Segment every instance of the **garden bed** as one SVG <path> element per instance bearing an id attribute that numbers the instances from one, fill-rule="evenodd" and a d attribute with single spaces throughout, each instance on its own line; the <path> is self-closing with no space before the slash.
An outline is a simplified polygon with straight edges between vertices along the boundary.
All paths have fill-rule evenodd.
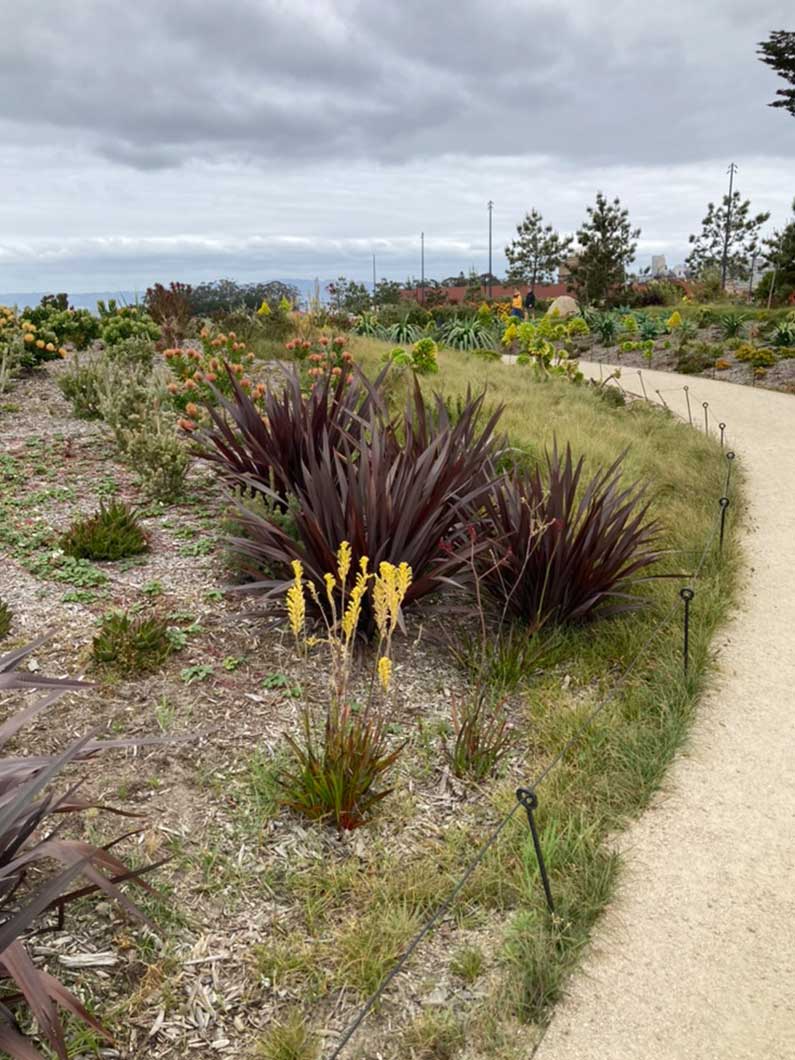
<path id="1" fill-rule="evenodd" d="M 82 996 L 116 1036 L 117 1054 L 85 1027 L 69 1024 L 71 1056 L 238 1057 L 305 1060 L 330 1053 L 338 1036 L 423 922 L 442 903 L 478 847 L 528 781 L 551 759 L 613 684 L 670 606 L 683 579 L 648 582 L 646 610 L 544 638 L 505 701 L 517 738 L 497 777 L 478 785 L 452 776 L 442 750 L 453 700 L 465 696 L 468 677 L 446 642 L 467 629 L 452 622 L 458 600 L 453 590 L 406 612 L 407 634 L 396 639 L 393 740 L 407 742 L 393 779 L 395 789 L 366 828 L 340 834 L 282 809 L 276 780 L 288 733 L 296 733 L 300 699 L 322 703 L 327 678 L 321 658 L 298 659 L 282 618 L 258 598 L 224 592 L 232 577 L 222 543 L 226 503 L 212 471 L 194 464 L 185 501 L 165 507 L 142 499 L 128 465 L 118 462 L 102 425 L 75 420 L 53 381 L 64 365 L 55 362 L 19 383 L 0 405 L 2 593 L 15 611 L 10 646 L 49 634 L 33 660 L 43 673 L 85 673 L 98 620 L 114 606 L 166 615 L 180 647 L 152 676 L 115 680 L 89 671 L 96 688 L 68 696 L 19 738 L 20 748 L 53 751 L 68 737 L 99 727 L 116 735 L 188 737 L 172 746 L 108 753 L 86 770 L 91 796 L 143 816 L 143 833 L 127 842 L 128 857 L 138 863 L 171 857 L 152 879 L 162 897 L 139 899 L 160 929 L 155 937 L 108 903 L 86 900 L 69 911 L 65 929 L 34 938 L 31 951 Z M 709 666 L 709 640 L 730 604 L 735 574 L 731 540 L 721 565 L 712 550 L 706 558 L 694 621 L 690 675 L 682 679 L 679 625 L 665 624 L 629 679 L 544 786 L 539 817 L 559 918 L 548 919 L 525 819 L 515 815 L 434 934 L 427 938 L 349 1047 L 350 1057 L 525 1057 L 611 890 L 619 860 L 611 837 L 646 804 L 685 733 Z M 670 575 L 689 571 L 711 530 L 726 471 L 718 445 L 665 414 L 637 403 L 620 408 L 591 387 L 533 382 L 532 373 L 442 350 L 439 374 L 422 386 L 454 396 L 486 385 L 488 404 L 506 403 L 502 427 L 531 464 L 555 438 L 583 454 L 591 474 L 627 448 L 625 476 L 645 481 L 669 551 L 660 568 Z M 151 550 L 132 560 L 67 568 L 54 552 L 59 531 L 112 496 L 140 505 Z M 367 371 L 375 372 L 387 345 L 359 338 L 350 348 Z M 111 828 L 101 815 L 86 825 L 91 831 Z M 290 1036 L 306 1048 L 287 1052 Z"/>

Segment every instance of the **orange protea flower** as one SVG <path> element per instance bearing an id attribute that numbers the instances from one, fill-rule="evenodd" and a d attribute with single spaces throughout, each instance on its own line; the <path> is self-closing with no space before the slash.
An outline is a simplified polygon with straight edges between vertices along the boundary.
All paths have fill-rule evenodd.
<path id="1" fill-rule="evenodd" d="M 241 376 L 243 372 L 243 365 L 239 363 L 234 363 L 236 364 L 231 365 L 231 369 L 236 375 Z"/>
<path id="2" fill-rule="evenodd" d="M 167 389 L 169 393 L 174 394 L 178 392 L 179 388 L 178 384 L 172 382 L 167 385 Z"/>
<path id="3" fill-rule="evenodd" d="M 241 385 L 245 388 L 250 388 L 252 384 L 250 379 L 245 376 L 241 378 Z"/>
<path id="4" fill-rule="evenodd" d="M 215 338 L 214 340 L 213 338 L 211 345 L 216 348 L 222 346 L 223 344 L 222 340 L 219 338 Z"/>
<path id="5" fill-rule="evenodd" d="M 34 341 L 34 335 L 29 332 L 24 335 L 24 342 L 29 343 L 33 343 Z"/>
<path id="6" fill-rule="evenodd" d="M 192 431 L 196 429 L 196 423 L 189 419 L 185 418 L 182 418 L 177 421 L 179 426 L 183 429 L 187 431 Z"/>
<path id="7" fill-rule="evenodd" d="M 46 348 L 45 347 L 45 343 L 43 340 L 39 339 L 35 343 L 37 348 L 42 349 Z"/>
<path id="8" fill-rule="evenodd" d="M 232 331 L 231 330 L 228 334 L 228 338 L 232 340 L 236 340 L 237 339 L 236 332 Z"/>
<path id="9" fill-rule="evenodd" d="M 217 375 L 211 372 L 205 374 L 204 378 L 206 382 L 211 383 L 215 382 L 217 379 Z"/>
<path id="10" fill-rule="evenodd" d="M 349 373 L 346 378 L 346 382 L 347 384 L 351 384 L 353 382 L 354 378 L 353 374 Z"/>
<path id="11" fill-rule="evenodd" d="M 59 355 L 62 357 L 66 357 L 67 353 L 66 349 L 64 347 L 60 347 L 58 350 Z"/>
<path id="12" fill-rule="evenodd" d="M 208 338 L 210 333 L 208 328 L 206 326 L 201 329 L 200 334 L 200 338 Z"/>
<path id="13" fill-rule="evenodd" d="M 344 351 L 342 354 L 342 359 L 349 363 L 353 361 L 353 355 L 348 351 Z"/>
<path id="14" fill-rule="evenodd" d="M 246 357 L 246 360 L 250 363 L 254 362 L 255 358 L 255 356 L 253 352 L 249 352 Z"/>
<path id="15" fill-rule="evenodd" d="M 209 362 L 209 367 L 211 371 L 216 371 L 220 368 L 220 363 L 216 357 L 212 357 Z"/>
<path id="16" fill-rule="evenodd" d="M 265 386 L 261 383 L 257 384 L 253 391 L 253 395 L 256 399 L 262 397 L 265 393 Z"/>
<path id="17" fill-rule="evenodd" d="M 221 333 L 218 337 L 219 342 L 223 344 L 227 342 L 227 335 Z"/>
<path id="18" fill-rule="evenodd" d="M 331 371 L 331 375 L 337 376 L 341 375 L 342 371 L 342 369 L 338 366 L 334 366 Z"/>
<path id="19" fill-rule="evenodd" d="M 200 411 L 197 405 L 192 402 L 190 402 L 186 405 L 185 410 L 187 416 L 192 417 L 197 417 Z"/>
<path id="20" fill-rule="evenodd" d="M 172 349 L 166 349 L 163 353 L 164 358 L 167 360 L 171 360 L 175 355 L 176 351 Z"/>
<path id="21" fill-rule="evenodd" d="M 194 379 L 190 378 L 185 381 L 184 388 L 187 390 L 193 390 L 197 389 L 197 385 Z"/>
<path id="22" fill-rule="evenodd" d="M 327 346 L 329 341 L 327 336 L 321 336 L 319 340 L 319 344 L 323 346 Z"/>

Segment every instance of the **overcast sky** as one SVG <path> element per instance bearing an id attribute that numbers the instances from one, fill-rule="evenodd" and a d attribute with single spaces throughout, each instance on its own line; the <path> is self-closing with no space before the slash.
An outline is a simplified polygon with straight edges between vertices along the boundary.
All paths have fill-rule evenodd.
<path id="1" fill-rule="evenodd" d="M 426 273 L 437 276 L 487 266 L 487 199 L 494 199 L 495 271 L 505 268 L 501 250 L 525 211 L 535 206 L 560 230 L 574 231 L 597 190 L 621 197 L 641 231 L 639 263 L 658 252 L 679 263 L 709 201 L 723 194 L 729 161 L 739 163 L 738 188 L 781 226 L 795 194 L 795 118 L 766 106 L 783 83 L 754 53 L 771 29 L 795 29 L 792 0 L 672 0 L 655 6 L 626 0 L 502 0 L 97 0 L 0 0 L 0 291 L 134 289 L 155 281 L 350 275 L 369 279 L 374 251 L 379 275 L 402 279 L 419 271 L 419 232 L 426 233 Z"/>

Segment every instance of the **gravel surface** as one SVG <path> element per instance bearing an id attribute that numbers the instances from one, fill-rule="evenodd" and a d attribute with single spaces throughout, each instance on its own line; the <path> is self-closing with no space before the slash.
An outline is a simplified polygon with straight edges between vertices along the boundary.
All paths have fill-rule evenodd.
<path id="1" fill-rule="evenodd" d="M 716 641 L 722 676 L 703 701 L 690 741 L 669 773 L 666 785 L 647 813 L 620 838 L 626 866 L 616 901 L 603 919 L 591 949 L 535 1055 L 537 1060 L 787 1060 L 795 1057 L 795 843 L 795 655 L 792 632 L 795 625 L 795 399 L 787 395 L 702 379 L 644 370 L 643 379 L 650 398 L 658 388 L 672 410 L 687 416 L 683 385 L 687 385 L 694 415 L 709 401 L 710 422 L 724 421 L 745 473 L 748 505 L 742 534 L 748 573 L 740 610 Z M 621 378 L 626 389 L 639 390 L 634 372 Z M 581 365 L 585 373 L 599 379 L 599 365 Z"/>

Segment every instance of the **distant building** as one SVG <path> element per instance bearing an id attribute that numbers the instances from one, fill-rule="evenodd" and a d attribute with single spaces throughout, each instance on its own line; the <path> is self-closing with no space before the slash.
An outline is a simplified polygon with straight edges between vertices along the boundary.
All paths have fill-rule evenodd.
<path id="1" fill-rule="evenodd" d="M 668 270 L 665 255 L 653 255 L 651 262 L 651 273 L 652 277 L 657 278 L 665 276 L 668 274 Z"/>

